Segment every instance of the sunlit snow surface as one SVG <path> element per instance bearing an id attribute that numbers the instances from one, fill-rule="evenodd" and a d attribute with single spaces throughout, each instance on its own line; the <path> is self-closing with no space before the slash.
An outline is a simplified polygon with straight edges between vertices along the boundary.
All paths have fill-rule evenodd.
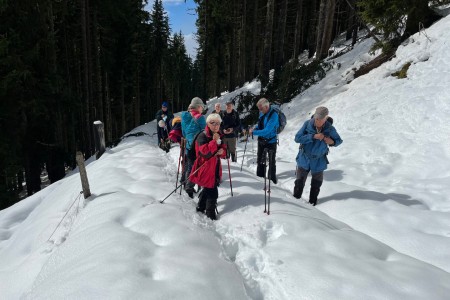
<path id="1" fill-rule="evenodd" d="M 168 154 L 157 148 L 154 121 L 137 128 L 131 132 L 145 132 L 150 135 L 126 138 L 115 148 L 110 149 L 97 161 L 89 160 L 87 168 L 92 196 L 86 200 L 80 195 L 81 183 L 77 172 L 0 213 L 0 299 L 416 299 L 448 299 L 450 292 L 450 94 L 450 16 L 421 33 L 414 35 L 407 45 L 401 46 L 393 60 L 348 84 L 352 77 L 352 69 L 372 59 L 368 53 L 371 43 L 367 40 L 357 45 L 353 51 L 336 59 L 335 66 L 320 83 L 312 87 L 282 107 L 288 118 L 288 125 L 281 135 L 277 156 L 278 185 L 271 185 L 271 216 L 264 214 L 264 181 L 255 176 L 256 139 L 238 145 L 238 163 L 230 163 L 233 197 L 230 189 L 227 160 L 222 161 L 224 176 L 219 191 L 219 220 L 214 222 L 195 212 L 196 199 L 174 193 L 162 205 L 158 202 L 175 189 L 179 150 L 176 145 Z M 292 198 L 296 154 L 298 149 L 293 136 L 318 105 L 326 105 L 344 142 L 340 147 L 330 149 L 330 162 L 316 208 L 307 204 L 310 177 L 301 200 Z M 209 101 L 210 111 L 216 102 L 222 103 L 244 90 L 259 91 L 259 84 L 253 81 L 241 89 Z M 412 63 L 405 80 L 390 76 L 408 62 Z"/>

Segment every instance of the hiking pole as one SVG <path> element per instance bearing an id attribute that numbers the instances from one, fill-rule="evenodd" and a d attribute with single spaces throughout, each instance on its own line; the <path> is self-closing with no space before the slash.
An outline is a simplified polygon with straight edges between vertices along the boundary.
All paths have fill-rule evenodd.
<path id="1" fill-rule="evenodd" d="M 175 186 L 177 187 L 179 175 L 180 167 L 181 158 L 182 154 L 182 147 L 180 143 L 180 152 L 178 161 L 177 176 Z"/>
<path id="2" fill-rule="evenodd" d="M 264 213 L 266 213 L 267 209 L 266 210 L 267 200 L 267 165 L 267 149 L 266 147 L 263 151 L 264 171 L 264 183 L 265 201 L 265 206 Z M 270 185 L 270 180 L 269 183 Z"/>
<path id="3" fill-rule="evenodd" d="M 271 173 L 272 170 L 270 169 L 273 167 L 274 159 L 274 150 L 270 150 L 269 153 L 268 160 L 269 158 L 269 179 L 268 200 L 268 207 L 267 214 L 270 215 L 270 202 L 271 186 L 271 182 L 272 178 Z"/>
<path id="4" fill-rule="evenodd" d="M 179 185 L 168 195 L 162 200 L 159 202 L 162 203 L 171 195 L 180 187 L 184 184 L 195 174 L 213 157 L 216 155 L 218 150 L 215 152 L 214 152 L 212 156 L 206 160 L 194 171 L 189 175 L 187 179 L 186 179 Z M 180 190 L 181 192 L 181 189 Z"/>
<path id="5" fill-rule="evenodd" d="M 165 200 L 175 192 L 176 192 L 176 190 L 189 180 L 192 176 L 198 172 L 200 168 L 201 168 L 205 165 L 208 160 L 207 160 L 193 172 L 190 175 L 186 180 L 179 185 L 168 195 L 162 200 L 161 199 L 160 203 L 164 203 Z"/>
<path id="6" fill-rule="evenodd" d="M 230 167 L 229 158 L 227 158 L 228 165 L 229 177 L 229 178 L 231 193 L 232 198 L 233 196 L 232 183 L 231 178 Z"/>
<path id="7" fill-rule="evenodd" d="M 186 142 L 185 138 L 181 138 L 181 142 L 183 150 L 183 158 L 182 171 L 182 175 L 180 179 L 180 182 L 182 179 L 184 175 L 185 177 L 185 171 L 186 155 Z M 182 188 L 180 188 L 180 196 L 182 192 Z"/>
<path id="8" fill-rule="evenodd" d="M 254 144 L 253 131 L 251 136 L 252 138 L 252 146 L 253 160 L 252 164 L 256 163 L 254 161 L 255 152 L 254 149 Z"/>
<path id="9" fill-rule="evenodd" d="M 245 154 L 248 141 L 248 136 L 247 134 L 247 139 L 245 144 L 243 156 L 242 160 L 241 167 L 240 171 L 242 172 L 243 165 Z"/>

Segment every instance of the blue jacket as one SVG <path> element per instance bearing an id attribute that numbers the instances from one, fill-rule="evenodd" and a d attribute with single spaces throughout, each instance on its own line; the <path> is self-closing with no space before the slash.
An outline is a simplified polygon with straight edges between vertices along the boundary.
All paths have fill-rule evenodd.
<path id="1" fill-rule="evenodd" d="M 253 132 L 253 134 L 263 138 L 267 140 L 269 144 L 272 144 L 277 142 L 277 130 L 279 126 L 279 121 L 277 112 L 273 110 L 272 106 L 269 111 L 265 114 L 264 115 L 261 111 L 259 114 L 259 121 L 255 128 Z M 262 121 L 264 126 L 260 126 L 260 125 Z M 259 127 L 264 127 L 260 130 Z"/>
<path id="2" fill-rule="evenodd" d="M 206 121 L 205 117 L 201 114 L 194 110 L 191 110 L 191 112 L 186 111 L 181 114 L 181 121 L 182 133 L 186 140 L 186 149 L 189 150 L 191 149 L 193 140 L 198 132 L 203 131 L 206 125 Z"/>
<path id="3" fill-rule="evenodd" d="M 295 142 L 302 144 L 296 158 L 297 166 L 298 166 L 306 170 L 311 170 L 312 174 L 326 170 L 328 162 L 326 156 L 328 153 L 328 146 L 325 142 L 312 138 L 317 132 L 314 123 L 314 118 L 305 122 L 295 136 Z M 336 130 L 329 122 L 326 121 L 321 132 L 326 136 L 334 140 L 334 144 L 331 146 L 338 146 L 343 142 Z"/>

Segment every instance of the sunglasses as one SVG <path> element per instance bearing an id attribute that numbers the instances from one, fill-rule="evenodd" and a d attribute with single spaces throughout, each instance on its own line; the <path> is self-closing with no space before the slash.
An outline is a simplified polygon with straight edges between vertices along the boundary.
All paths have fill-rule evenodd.
<path id="1" fill-rule="evenodd" d="M 210 122 L 208 123 L 214 126 L 219 126 L 220 124 L 220 122 L 216 122 L 212 121 L 214 122 Z"/>

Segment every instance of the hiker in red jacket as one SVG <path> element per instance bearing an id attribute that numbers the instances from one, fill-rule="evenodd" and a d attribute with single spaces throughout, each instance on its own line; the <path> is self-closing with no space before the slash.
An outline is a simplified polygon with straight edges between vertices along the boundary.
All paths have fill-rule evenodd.
<path id="1" fill-rule="evenodd" d="M 222 168 L 220 158 L 226 159 L 226 146 L 222 143 L 221 136 L 219 132 L 220 125 L 222 121 L 221 117 L 217 113 L 212 113 L 207 117 L 205 130 L 199 134 L 195 143 L 196 159 L 192 168 L 192 172 L 190 181 L 197 184 L 203 188 L 199 196 L 199 201 L 196 210 L 200 212 L 206 212 L 207 217 L 213 220 L 216 220 L 216 206 L 218 195 L 218 188 L 222 174 Z"/>

